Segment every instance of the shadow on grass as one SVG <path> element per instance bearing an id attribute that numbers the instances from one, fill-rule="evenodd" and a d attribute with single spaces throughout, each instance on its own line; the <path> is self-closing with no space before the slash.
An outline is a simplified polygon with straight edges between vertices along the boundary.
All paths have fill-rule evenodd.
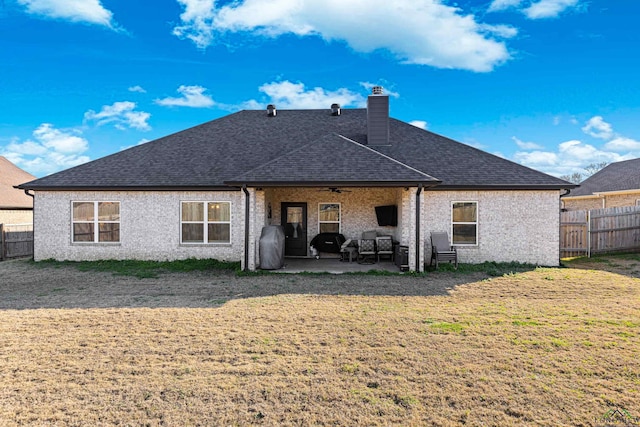
<path id="1" fill-rule="evenodd" d="M 136 307 L 159 308 L 196 308 L 219 307 L 232 300 L 269 297 L 289 297 L 293 295 L 342 296 L 437 296 L 446 295 L 458 286 L 498 276 L 533 270 L 536 266 L 516 263 L 488 263 L 473 265 L 462 265 L 455 271 L 452 266 L 442 265 L 439 270 L 420 273 L 396 273 L 373 271 L 364 273 L 332 274 L 313 273 L 285 274 L 265 272 L 240 272 L 238 263 L 226 263 L 213 260 L 190 260 L 170 262 L 120 261 L 67 262 L 45 261 L 37 262 L 22 260 L 0 263 L 0 277 L 13 277 L 10 282 L 0 283 L 0 309 L 67 308 L 131 308 Z"/>
<path id="2" fill-rule="evenodd" d="M 640 278 L 640 253 L 636 252 L 632 253 L 601 254 L 590 258 L 585 256 L 583 257 L 568 258 L 562 260 L 562 266 L 569 268 L 587 270 L 600 270 L 635 278 Z"/>
<path id="3" fill-rule="evenodd" d="M 75 261 L 57 261 L 50 259 L 36 262 L 29 261 L 37 266 L 50 266 L 55 267 L 72 266 L 81 271 L 112 272 L 114 275 L 125 276 L 132 276 L 140 279 L 145 278 L 156 278 L 163 274 L 169 273 L 190 272 L 198 271 L 202 272 L 229 271 L 240 272 L 240 262 L 230 262 L 220 261 L 213 259 L 191 259 L 172 261 L 155 261 L 121 260 Z"/>

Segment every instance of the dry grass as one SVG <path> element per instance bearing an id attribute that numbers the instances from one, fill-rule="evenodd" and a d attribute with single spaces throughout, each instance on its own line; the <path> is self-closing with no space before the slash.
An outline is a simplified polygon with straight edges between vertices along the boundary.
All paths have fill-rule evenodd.
<path id="1" fill-rule="evenodd" d="M 132 425 L 331 425 L 402 426 L 441 425 L 605 425 L 604 413 L 613 408 L 627 409 L 632 416 L 640 416 L 640 280 L 633 277 L 640 264 L 621 274 L 591 269 L 608 263 L 577 264 L 578 268 L 546 269 L 482 280 L 450 274 L 419 277 L 261 276 L 238 279 L 209 277 L 209 282 L 232 282 L 244 295 L 224 298 L 211 308 L 148 307 L 82 308 L 70 302 L 72 308 L 4 309 L 0 313 L 0 425 Z M 387 287 L 388 295 L 349 295 L 340 288 L 361 280 Z M 58 302 L 54 285 L 30 283 L 23 286 Z M 307 283 L 304 292 L 296 293 L 295 287 L 264 293 L 264 288 L 281 286 L 293 280 Z M 170 276 L 184 289 L 201 276 L 187 273 Z M 112 287 L 142 283 L 151 287 L 156 279 L 119 279 Z M 14 287 L 1 285 L 0 300 L 7 295 L 20 307 Z M 458 282 L 449 292 L 437 281 Z M 430 285 L 443 291 L 429 293 Z M 425 295 L 418 295 L 417 288 L 425 288 Z M 62 270 L 70 278 L 74 270 Z M 105 278 L 100 273 L 81 273 Z"/>

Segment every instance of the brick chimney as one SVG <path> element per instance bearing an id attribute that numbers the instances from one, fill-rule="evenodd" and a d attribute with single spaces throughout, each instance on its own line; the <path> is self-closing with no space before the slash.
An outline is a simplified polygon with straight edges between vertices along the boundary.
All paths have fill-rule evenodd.
<path id="1" fill-rule="evenodd" d="M 374 86 L 372 90 L 372 94 L 368 96 L 367 105 L 367 145 L 389 145 L 389 96 L 384 94 L 382 86 Z"/>

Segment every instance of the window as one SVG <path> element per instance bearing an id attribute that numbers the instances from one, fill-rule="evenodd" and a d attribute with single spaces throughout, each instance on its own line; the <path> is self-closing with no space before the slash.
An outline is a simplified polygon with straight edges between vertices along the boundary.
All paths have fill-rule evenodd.
<path id="1" fill-rule="evenodd" d="M 477 245 L 478 239 L 477 202 L 452 202 L 452 245 Z"/>
<path id="2" fill-rule="evenodd" d="M 340 203 L 319 203 L 319 233 L 331 232 L 336 233 L 340 232 Z"/>
<path id="3" fill-rule="evenodd" d="M 72 202 L 72 242 L 111 243 L 120 241 L 120 202 L 104 202 L 92 201 L 84 202 Z"/>
<path id="4" fill-rule="evenodd" d="M 181 207 L 181 243 L 230 243 L 231 220 L 230 215 L 230 202 L 182 202 Z"/>

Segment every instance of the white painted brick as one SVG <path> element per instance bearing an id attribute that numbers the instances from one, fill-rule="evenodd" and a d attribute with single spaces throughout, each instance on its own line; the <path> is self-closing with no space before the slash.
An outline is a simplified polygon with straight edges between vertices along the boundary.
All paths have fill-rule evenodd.
<path id="1" fill-rule="evenodd" d="M 322 192 L 315 188 L 278 188 L 261 190 L 250 189 L 249 269 L 255 269 L 259 262 L 259 238 L 263 225 L 280 224 L 280 202 L 306 202 L 308 207 L 308 236 L 309 242 L 318 232 L 318 203 L 341 203 L 342 234 L 349 238 L 359 238 L 363 231 L 375 230 L 382 234 L 391 234 L 401 244 L 409 247 L 410 268 L 421 267 L 430 259 L 429 232 L 434 231 L 451 231 L 451 201 L 478 201 L 479 229 L 479 245 L 475 247 L 459 247 L 460 262 L 516 261 L 547 265 L 558 265 L 559 191 L 422 191 L 421 208 L 420 259 L 415 260 L 415 218 L 416 188 L 343 188 L 343 193 Z M 106 191 L 70 192 L 37 191 L 35 207 L 35 259 L 80 260 L 119 259 L 168 260 L 191 258 L 212 258 L 239 262 L 244 256 L 244 238 L 245 196 L 242 191 L 216 192 L 113 192 Z M 180 226 L 180 201 L 230 201 L 232 210 L 232 236 L 230 245 L 183 245 L 179 244 Z M 117 244 L 89 244 L 71 243 L 71 201 L 121 201 L 121 242 Z M 398 227 L 381 227 L 377 225 L 374 207 L 389 204 L 398 205 Z"/>
<path id="2" fill-rule="evenodd" d="M 427 263 L 432 249 L 428 237 L 431 231 L 446 231 L 451 239 L 451 201 L 478 201 L 478 246 L 470 247 L 458 247 L 459 261 L 466 263 L 478 263 L 486 261 L 506 262 L 515 261 L 547 266 L 558 266 L 559 260 L 559 191 L 425 191 L 424 212 L 422 226 L 427 237 Z"/>
<path id="3" fill-rule="evenodd" d="M 117 192 L 105 191 L 67 192 L 37 191 L 34 206 L 35 259 L 78 260 L 123 259 L 156 260 L 173 260 L 191 258 L 210 258 L 229 261 L 240 261 L 243 256 L 244 232 L 244 194 L 240 192 L 139 192 L 127 191 Z M 217 245 L 181 245 L 179 241 L 180 231 L 180 201 L 231 201 L 231 244 Z M 116 244 L 106 244 L 94 243 L 87 244 L 71 242 L 71 201 L 119 201 L 121 218 L 120 233 L 121 242 Z"/>

